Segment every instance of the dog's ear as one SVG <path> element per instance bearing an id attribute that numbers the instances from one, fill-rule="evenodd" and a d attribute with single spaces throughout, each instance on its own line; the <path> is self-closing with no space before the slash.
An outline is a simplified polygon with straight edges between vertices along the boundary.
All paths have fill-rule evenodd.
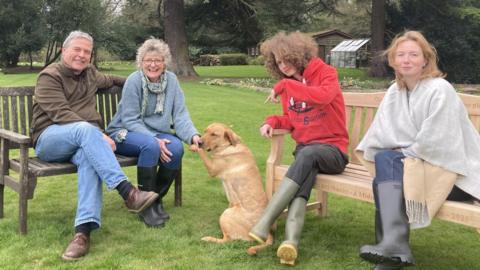
<path id="1" fill-rule="evenodd" d="M 225 139 L 229 141 L 231 144 L 231 145 L 235 146 L 236 144 L 241 142 L 241 138 L 232 131 L 227 129 L 224 133 Z"/>

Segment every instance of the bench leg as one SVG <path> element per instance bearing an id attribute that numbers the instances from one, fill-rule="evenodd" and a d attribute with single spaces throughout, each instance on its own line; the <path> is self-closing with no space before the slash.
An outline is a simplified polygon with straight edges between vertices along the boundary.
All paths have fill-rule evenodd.
<path id="1" fill-rule="evenodd" d="M 3 218 L 4 216 L 4 185 L 2 184 L 0 184 L 0 218 Z"/>
<path id="2" fill-rule="evenodd" d="M 19 195 L 19 233 L 23 235 L 27 234 L 27 215 L 28 203 L 27 192 L 25 191 L 21 191 Z"/>
<path id="3" fill-rule="evenodd" d="M 182 168 L 181 166 L 175 178 L 174 195 L 175 198 L 173 199 L 175 200 L 174 205 L 177 207 L 182 206 Z"/>
<path id="4" fill-rule="evenodd" d="M 327 214 L 328 207 L 327 209 L 328 199 L 328 193 L 317 189 L 316 192 L 317 202 L 321 203 L 320 204 L 320 206 L 317 210 L 317 214 L 321 217 L 326 217 L 328 213 Z"/>

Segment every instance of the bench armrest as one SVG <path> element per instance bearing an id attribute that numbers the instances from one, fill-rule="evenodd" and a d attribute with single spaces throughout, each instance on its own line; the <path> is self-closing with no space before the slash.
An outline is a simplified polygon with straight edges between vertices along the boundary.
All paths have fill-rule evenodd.
<path id="1" fill-rule="evenodd" d="M 283 155 L 284 139 L 284 135 L 290 133 L 290 130 L 278 129 L 273 129 L 273 135 L 271 139 L 271 144 L 270 153 L 267 159 L 266 164 L 266 190 L 267 198 L 270 200 L 273 193 L 275 177 L 275 167 L 281 163 Z"/>
<path id="2" fill-rule="evenodd" d="M 289 130 L 281 129 L 275 129 L 274 128 L 273 133 L 271 140 L 271 145 L 270 152 L 269 156 L 267 160 L 267 164 L 278 165 L 279 165 L 282 159 L 283 154 L 284 136 L 285 135 L 290 133 L 290 131 Z"/>
<path id="3" fill-rule="evenodd" d="M 0 129 L 0 138 L 2 138 L 15 143 L 22 144 L 30 144 L 31 140 L 31 138 L 22 134 L 17 133 L 12 131 L 1 128 Z"/>
<path id="4" fill-rule="evenodd" d="M 283 136 L 283 135 L 291 133 L 289 130 L 283 129 L 274 129 L 273 132 L 273 136 Z"/>

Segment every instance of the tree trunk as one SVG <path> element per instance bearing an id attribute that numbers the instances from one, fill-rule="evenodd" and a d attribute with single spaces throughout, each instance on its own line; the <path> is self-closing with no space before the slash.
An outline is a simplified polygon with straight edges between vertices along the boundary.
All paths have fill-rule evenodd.
<path id="1" fill-rule="evenodd" d="M 198 77 L 198 75 L 193 68 L 193 66 L 189 59 L 188 52 L 188 45 L 185 27 L 184 8 L 184 0 L 163 0 L 164 8 L 164 21 L 165 41 L 169 46 L 172 56 L 172 62 L 169 68 L 172 71 L 178 76 L 194 77 Z"/>
<path id="2" fill-rule="evenodd" d="M 385 0 L 372 0 L 371 30 L 371 44 L 372 58 L 370 70 L 369 72 L 371 76 L 376 77 L 384 77 L 387 75 L 387 71 L 384 59 L 385 58 L 381 55 L 384 49 L 385 19 Z"/>
<path id="3" fill-rule="evenodd" d="M 30 51 L 29 50 L 28 54 L 30 65 L 30 70 L 33 70 L 33 61 L 32 52 Z"/>
<path id="4" fill-rule="evenodd" d="M 61 46 L 60 42 L 54 41 L 49 41 L 48 43 L 47 52 L 44 64 L 44 68 L 57 60 L 61 53 Z"/>

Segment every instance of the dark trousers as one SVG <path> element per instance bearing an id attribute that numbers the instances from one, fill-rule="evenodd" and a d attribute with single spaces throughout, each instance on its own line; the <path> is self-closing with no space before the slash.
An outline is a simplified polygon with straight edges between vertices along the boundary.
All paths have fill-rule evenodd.
<path id="1" fill-rule="evenodd" d="M 330 174 L 338 174 L 343 172 L 348 162 L 348 156 L 343 153 L 335 146 L 327 144 L 313 144 L 309 145 L 297 145 L 297 146 L 294 152 L 295 159 L 287 171 L 286 176 L 296 182 L 300 187 L 295 197 L 303 197 L 308 201 L 311 191 L 315 182 L 316 175 L 319 173 Z"/>

